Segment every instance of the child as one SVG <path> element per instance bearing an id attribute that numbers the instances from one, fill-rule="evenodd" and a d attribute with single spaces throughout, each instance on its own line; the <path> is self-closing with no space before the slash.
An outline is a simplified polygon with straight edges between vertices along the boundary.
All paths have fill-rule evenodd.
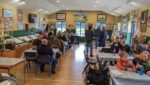
<path id="1" fill-rule="evenodd" d="M 144 72 L 148 75 L 150 76 L 150 63 L 149 52 L 147 51 L 142 51 L 144 52 L 140 53 L 139 57 L 133 60 L 134 65 L 136 66 L 137 70 L 141 67 L 144 67 Z"/>
<path id="2" fill-rule="evenodd" d="M 132 63 L 131 64 L 127 58 L 127 53 L 123 51 L 120 53 L 120 57 L 117 61 L 117 67 L 122 70 L 133 71 L 135 71 L 135 67 Z"/>

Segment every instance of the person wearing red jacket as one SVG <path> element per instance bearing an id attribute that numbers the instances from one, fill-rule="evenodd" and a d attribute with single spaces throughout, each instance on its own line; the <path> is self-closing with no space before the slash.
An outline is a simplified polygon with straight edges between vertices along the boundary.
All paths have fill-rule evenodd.
<path id="1" fill-rule="evenodd" d="M 122 70 L 132 71 L 136 71 L 136 69 L 134 65 L 130 62 L 129 61 L 127 58 L 127 53 L 123 51 L 120 53 L 120 57 L 117 61 L 117 67 Z"/>

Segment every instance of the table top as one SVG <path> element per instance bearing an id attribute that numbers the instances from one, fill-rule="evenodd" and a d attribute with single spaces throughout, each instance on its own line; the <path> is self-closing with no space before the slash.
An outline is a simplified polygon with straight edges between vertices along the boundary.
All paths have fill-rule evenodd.
<path id="1" fill-rule="evenodd" d="M 23 58 L 10 58 L 0 57 L 0 68 L 10 68 L 20 63 L 25 61 L 25 59 Z"/>
<path id="2" fill-rule="evenodd" d="M 117 60 L 119 58 L 119 54 L 109 53 L 104 53 L 98 52 L 97 55 L 100 59 L 104 58 L 107 59 L 105 58 L 113 59 Z M 128 55 L 128 59 L 131 60 L 135 58 L 131 55 Z"/>
<path id="3" fill-rule="evenodd" d="M 109 66 L 109 69 L 111 77 L 113 77 L 123 79 L 137 80 L 141 80 L 148 81 L 150 82 L 150 76 L 148 76 L 144 74 L 145 75 L 141 75 L 138 73 L 134 72 L 124 71 L 119 69 L 115 66 Z"/>
<path id="4" fill-rule="evenodd" d="M 37 52 L 37 51 L 31 48 L 29 49 L 28 49 L 24 52 Z"/>

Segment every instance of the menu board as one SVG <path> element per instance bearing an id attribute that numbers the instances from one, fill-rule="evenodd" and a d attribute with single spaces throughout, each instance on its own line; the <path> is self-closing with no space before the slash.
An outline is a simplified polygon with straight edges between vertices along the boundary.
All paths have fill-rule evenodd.
<path id="1" fill-rule="evenodd" d="M 4 27 L 5 31 L 7 29 L 8 30 L 13 29 L 13 21 L 12 23 L 13 12 L 12 11 L 7 9 L 3 9 L 2 11 L 3 13 L 3 17 Z"/>

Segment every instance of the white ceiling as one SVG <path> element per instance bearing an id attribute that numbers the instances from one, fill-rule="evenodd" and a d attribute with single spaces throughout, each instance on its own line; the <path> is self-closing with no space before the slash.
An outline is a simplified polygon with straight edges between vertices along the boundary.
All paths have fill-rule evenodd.
<path id="1" fill-rule="evenodd" d="M 94 10 L 99 11 L 103 11 L 110 14 L 115 15 L 116 15 L 116 16 L 121 14 L 126 13 L 135 9 L 145 6 L 149 6 L 150 4 L 150 0 L 24 0 L 26 2 L 28 2 L 26 4 L 22 5 L 20 5 L 15 2 L 12 2 L 15 0 L 0 0 L 0 2 L 9 4 L 14 5 L 21 8 L 25 8 L 36 11 L 40 11 L 39 12 L 47 14 L 48 12 L 49 14 L 62 10 L 79 10 L 96 11 Z M 58 3 L 57 1 L 58 1 L 60 2 Z"/>

